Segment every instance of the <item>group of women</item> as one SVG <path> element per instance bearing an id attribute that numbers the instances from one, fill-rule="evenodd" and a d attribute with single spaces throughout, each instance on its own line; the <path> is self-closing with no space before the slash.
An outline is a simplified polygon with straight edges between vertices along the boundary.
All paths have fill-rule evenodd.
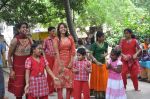
<path id="1" fill-rule="evenodd" d="M 51 93 L 55 90 L 58 94 L 58 99 L 63 99 L 63 88 L 66 88 L 66 99 L 70 99 L 71 95 L 72 95 L 73 79 L 72 68 L 72 64 L 75 54 L 75 45 L 74 41 L 72 37 L 69 33 L 67 27 L 67 25 L 63 23 L 59 23 L 57 29 L 57 35 L 55 38 L 55 28 L 49 28 L 48 31 L 50 34 L 50 36 L 44 40 L 43 47 L 45 54 L 46 57 L 50 65 L 50 67 L 55 75 L 60 81 L 61 82 L 56 84 L 50 83 L 53 80 L 48 77 L 48 79 L 50 92 Z M 16 96 L 16 99 L 21 99 L 24 94 L 25 80 L 25 61 L 30 55 L 31 46 L 33 43 L 32 39 L 27 36 L 28 32 L 28 24 L 26 23 L 21 23 L 17 26 L 18 32 L 14 37 L 11 42 L 9 49 L 8 56 L 8 62 L 10 69 L 10 76 L 8 84 L 8 91 L 12 93 Z M 101 98 L 105 98 L 105 93 L 107 84 L 108 74 L 106 67 L 105 57 L 108 55 L 108 44 L 109 43 L 105 42 L 105 38 L 104 33 L 98 31 L 96 35 L 96 42 L 91 45 L 91 49 L 92 54 L 94 57 L 93 59 L 103 64 L 100 66 L 94 62 L 93 61 L 92 67 L 92 71 L 91 75 L 90 84 L 91 94 L 94 93 L 97 99 Z M 122 69 L 123 73 L 122 74 L 124 82 L 125 88 L 127 83 L 125 74 L 129 73 L 132 75 L 131 77 L 134 84 L 135 90 L 138 90 L 138 83 L 136 78 L 138 69 L 136 62 L 136 58 L 140 51 L 141 50 L 137 51 L 136 48 L 139 48 L 136 41 L 137 40 L 131 39 L 132 30 L 131 32 L 130 29 L 128 29 L 124 31 L 125 35 L 125 38 L 121 40 L 120 47 L 123 53 L 122 54 L 123 58 L 122 59 L 124 64 Z M 130 56 L 133 56 L 132 63 L 133 64 L 129 64 L 130 59 L 129 61 Z M 128 46 L 130 49 L 125 48 Z"/>

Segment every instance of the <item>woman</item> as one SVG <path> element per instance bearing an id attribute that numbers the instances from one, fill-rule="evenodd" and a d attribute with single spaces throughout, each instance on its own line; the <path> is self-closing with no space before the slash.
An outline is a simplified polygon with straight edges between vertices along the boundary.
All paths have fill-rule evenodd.
<path id="1" fill-rule="evenodd" d="M 66 24 L 62 23 L 60 23 L 59 25 L 58 23 L 57 34 L 58 38 L 55 38 L 54 43 L 54 48 L 56 53 L 56 57 L 53 69 L 54 74 L 60 79 L 60 83 L 56 85 L 55 86 L 56 89 L 57 87 L 58 99 L 63 99 L 63 93 L 62 95 L 63 88 L 66 88 L 66 99 L 70 99 L 70 97 L 72 89 L 72 79 L 73 81 L 72 72 L 72 63 L 75 53 L 75 46 L 74 41 L 71 35 L 68 34 L 68 32 Z"/>
<path id="2" fill-rule="evenodd" d="M 16 96 L 16 99 L 22 99 L 23 94 L 24 94 L 25 78 L 25 62 L 26 58 L 30 55 L 30 50 L 32 42 L 31 38 L 29 38 L 27 37 L 28 29 L 28 24 L 26 23 L 21 23 L 17 25 L 17 28 L 18 32 L 14 37 L 11 42 L 8 53 L 8 63 L 10 67 L 10 76 L 8 84 L 8 91 L 12 93 Z"/>
<path id="3" fill-rule="evenodd" d="M 108 43 L 104 42 L 104 33 L 103 33 L 99 31 L 98 31 L 96 35 L 96 42 L 91 45 L 91 50 L 93 55 L 95 59 L 93 60 L 94 62 L 92 65 L 92 70 L 90 83 L 90 87 L 91 91 L 94 91 L 95 93 L 96 99 L 98 98 L 98 99 L 100 98 L 101 99 L 105 98 L 105 93 L 107 84 L 108 74 L 107 70 L 106 69 L 105 57 L 107 56 L 108 48 Z M 96 62 L 95 64 L 95 60 L 96 60 L 101 63 L 102 63 L 101 67 L 99 64 L 98 66 Z"/>
<path id="4" fill-rule="evenodd" d="M 135 91 L 138 91 L 139 90 L 138 85 L 138 74 L 140 70 L 139 64 L 137 56 L 140 54 L 141 50 L 141 49 L 137 41 L 137 40 L 132 38 L 132 30 L 130 29 L 125 29 L 124 32 L 125 38 L 121 39 L 120 43 L 120 47 L 122 52 L 121 57 L 122 55 L 122 59 L 121 59 L 123 64 L 122 69 L 122 76 L 125 89 L 126 89 L 127 81 L 127 74 L 130 73 L 131 79 L 133 83 Z"/>

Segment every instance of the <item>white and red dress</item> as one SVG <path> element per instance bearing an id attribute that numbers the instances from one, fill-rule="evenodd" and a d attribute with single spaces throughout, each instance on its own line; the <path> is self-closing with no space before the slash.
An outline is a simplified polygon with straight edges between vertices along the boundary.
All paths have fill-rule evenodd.
<path id="1" fill-rule="evenodd" d="M 25 68 L 30 70 L 29 85 L 29 92 L 28 94 L 33 97 L 40 97 L 47 96 L 49 93 L 49 91 L 47 79 L 44 73 L 44 69 L 47 64 L 48 66 L 48 63 L 46 59 L 45 60 L 43 56 L 40 57 L 40 62 L 36 61 L 32 56 L 28 58 L 27 59 L 25 63 Z"/>

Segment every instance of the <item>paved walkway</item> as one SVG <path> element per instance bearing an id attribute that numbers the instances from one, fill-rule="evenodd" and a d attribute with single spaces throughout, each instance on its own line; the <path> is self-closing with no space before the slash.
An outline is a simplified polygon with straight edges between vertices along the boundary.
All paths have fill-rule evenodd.
<path id="1" fill-rule="evenodd" d="M 127 94 L 127 99 L 150 99 L 150 83 L 143 82 L 139 82 L 139 87 L 141 91 L 136 92 L 133 90 L 133 86 L 131 81 L 132 80 L 128 79 L 128 83 L 126 92 Z M 12 95 L 14 94 L 9 93 L 7 90 L 8 76 L 9 70 L 7 69 L 3 70 L 5 71 L 4 76 L 5 74 L 5 78 L 6 90 L 6 96 L 10 99 L 14 99 L 16 98 Z M 49 96 L 49 99 L 57 99 L 57 95 L 55 92 L 53 95 Z M 93 98 L 91 97 L 91 99 L 95 99 Z M 25 99 L 24 97 L 23 99 Z M 64 95 L 65 97 L 65 94 Z"/>

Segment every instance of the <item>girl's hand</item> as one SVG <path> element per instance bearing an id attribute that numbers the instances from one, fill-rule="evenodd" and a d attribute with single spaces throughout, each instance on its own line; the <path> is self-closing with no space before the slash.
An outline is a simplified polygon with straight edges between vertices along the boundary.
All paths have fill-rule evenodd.
<path id="1" fill-rule="evenodd" d="M 14 70 L 11 70 L 10 73 L 10 78 L 15 79 L 15 74 Z"/>
<path id="2" fill-rule="evenodd" d="M 128 59 L 129 58 L 125 55 L 123 55 L 123 59 L 127 61 Z"/>
<path id="3" fill-rule="evenodd" d="M 24 89 L 26 95 L 29 91 L 29 84 L 26 84 L 25 88 Z"/>
<path id="4" fill-rule="evenodd" d="M 111 69 L 112 67 L 109 63 L 107 67 L 109 69 Z"/>
<path id="5" fill-rule="evenodd" d="M 53 78 L 55 85 L 56 83 L 56 85 L 60 83 L 60 80 L 56 77 Z"/>
<path id="6" fill-rule="evenodd" d="M 73 69 L 73 72 L 77 74 L 79 73 L 79 70 L 77 69 Z"/>
<path id="7" fill-rule="evenodd" d="M 101 62 L 97 62 L 95 63 L 99 66 L 102 66 L 102 63 Z"/>
<path id="8" fill-rule="evenodd" d="M 85 67 L 85 70 L 89 73 L 93 72 L 92 71 L 91 68 Z"/>
<path id="9" fill-rule="evenodd" d="M 70 63 L 67 67 L 69 69 L 73 68 L 72 67 Z"/>
<path id="10" fill-rule="evenodd" d="M 137 54 L 134 54 L 133 57 L 133 59 L 136 59 L 137 58 Z"/>

